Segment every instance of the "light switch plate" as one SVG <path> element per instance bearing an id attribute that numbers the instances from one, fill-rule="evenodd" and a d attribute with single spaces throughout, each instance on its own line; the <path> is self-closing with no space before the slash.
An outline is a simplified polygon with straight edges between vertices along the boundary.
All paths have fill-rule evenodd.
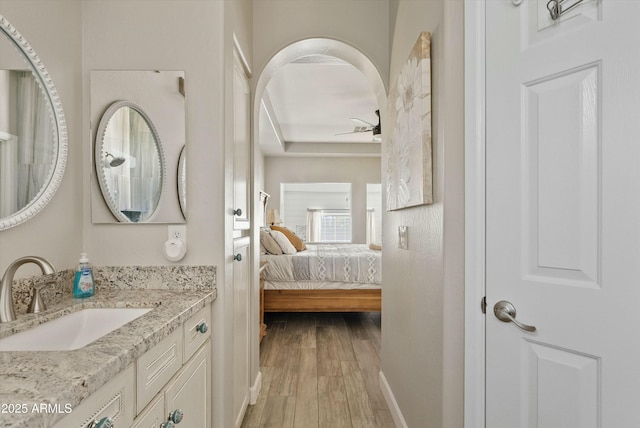
<path id="1" fill-rule="evenodd" d="M 398 229 L 398 248 L 403 249 L 407 250 L 408 248 L 408 227 L 406 226 L 399 226 Z"/>

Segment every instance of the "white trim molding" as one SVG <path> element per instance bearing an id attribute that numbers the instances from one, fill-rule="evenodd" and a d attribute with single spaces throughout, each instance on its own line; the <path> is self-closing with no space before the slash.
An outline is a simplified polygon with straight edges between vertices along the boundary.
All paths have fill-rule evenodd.
<path id="1" fill-rule="evenodd" d="M 485 112 L 485 16 L 486 0 L 465 0 L 465 199 L 465 367 L 464 428 L 485 428 L 485 323 L 486 315 L 481 312 L 481 303 L 486 294 L 485 283 Z"/>
<path id="2" fill-rule="evenodd" d="M 390 411 L 392 417 L 396 426 L 400 428 L 409 428 L 401 412 L 390 386 L 387 381 L 382 371 L 379 371 L 379 385 L 384 398 Z"/>
<path id="3" fill-rule="evenodd" d="M 252 74 L 251 68 L 246 56 L 235 33 L 234 32 L 233 37 L 234 47 L 239 57 L 241 63 L 243 67 L 244 71 L 247 76 L 247 78 L 251 78 Z"/>
<path id="4" fill-rule="evenodd" d="M 262 376 L 261 371 L 258 371 L 256 378 L 253 384 L 250 388 L 250 393 L 249 404 L 254 406 L 257 402 L 261 389 L 262 380 Z"/>

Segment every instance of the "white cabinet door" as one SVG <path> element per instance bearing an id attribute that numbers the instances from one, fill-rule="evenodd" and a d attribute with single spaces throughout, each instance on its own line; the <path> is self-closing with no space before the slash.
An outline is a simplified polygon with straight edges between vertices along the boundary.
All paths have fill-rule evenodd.
<path id="1" fill-rule="evenodd" d="M 250 337 L 249 310 L 250 256 L 249 247 L 250 239 L 247 237 L 234 240 L 233 297 L 233 413 L 236 428 L 240 426 L 249 400 L 249 363 Z"/>
<path id="2" fill-rule="evenodd" d="M 211 347 L 208 341 L 186 366 L 184 369 L 165 391 L 165 415 L 169 415 L 176 410 L 180 410 L 183 416 L 179 426 L 193 428 L 210 428 L 211 424 L 210 400 L 211 394 Z"/>
<path id="3" fill-rule="evenodd" d="M 504 1 L 486 1 L 487 65 L 486 110 L 486 296 L 488 305 L 486 323 L 486 428 L 540 427 L 555 428 L 640 427 L 640 375 L 640 343 L 634 338 L 640 321 L 640 286 L 640 204 L 634 196 L 640 195 L 640 52 L 638 45 L 639 1 L 584 1 L 555 21 L 551 21 L 547 0 Z M 536 331 L 525 331 L 512 322 L 502 322 L 494 316 L 493 305 L 506 299 L 517 309 L 516 320 L 537 327 Z"/>
<path id="4" fill-rule="evenodd" d="M 234 216 L 234 230 L 250 229 L 249 215 L 249 194 L 251 172 L 250 167 L 250 93 L 247 78 L 238 55 L 234 49 L 234 72 L 233 76 L 234 118 L 234 204 L 233 208 Z"/>

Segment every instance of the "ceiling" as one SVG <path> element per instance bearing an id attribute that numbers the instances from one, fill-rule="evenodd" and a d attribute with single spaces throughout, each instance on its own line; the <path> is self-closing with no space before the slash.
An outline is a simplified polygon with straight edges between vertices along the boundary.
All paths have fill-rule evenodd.
<path id="1" fill-rule="evenodd" d="M 352 65 L 336 58 L 324 55 L 309 55 L 287 64 L 280 68 L 266 86 L 262 101 L 259 122 L 259 146 L 264 156 L 380 156 L 380 142 L 374 140 L 372 131 L 353 133 L 356 123 L 351 118 L 359 119 L 374 125 L 378 124 L 378 118 L 375 112 L 378 108 L 375 94 L 369 82 L 362 73 Z"/>

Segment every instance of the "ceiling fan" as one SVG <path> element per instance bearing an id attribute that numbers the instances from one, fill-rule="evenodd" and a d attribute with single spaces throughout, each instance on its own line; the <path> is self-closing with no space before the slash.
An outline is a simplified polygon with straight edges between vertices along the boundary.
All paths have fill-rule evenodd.
<path id="1" fill-rule="evenodd" d="M 378 117 L 378 124 L 376 125 L 358 118 L 349 118 L 354 124 L 354 130 L 350 132 L 340 133 L 334 135 L 343 135 L 359 133 L 368 132 L 372 131 L 374 141 L 380 141 L 381 127 L 379 110 L 376 110 L 375 113 Z"/>

